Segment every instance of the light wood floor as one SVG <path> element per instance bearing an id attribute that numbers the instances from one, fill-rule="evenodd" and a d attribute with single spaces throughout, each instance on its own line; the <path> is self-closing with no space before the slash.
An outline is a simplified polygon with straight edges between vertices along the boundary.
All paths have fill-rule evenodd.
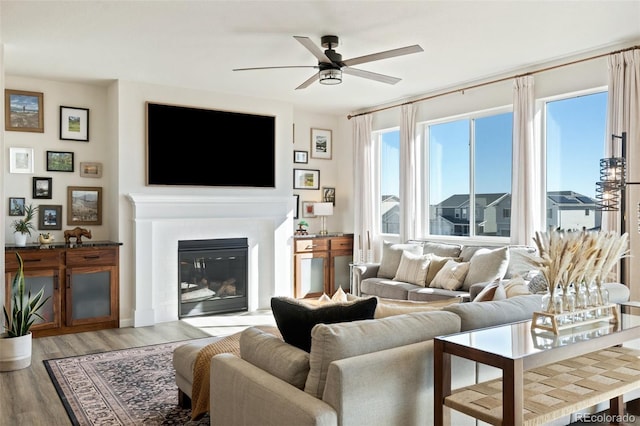
<path id="1" fill-rule="evenodd" d="M 226 320 L 218 318 L 208 322 L 204 319 L 189 320 L 201 324 L 202 328 L 190 324 L 186 321 L 175 321 L 147 327 L 122 328 L 33 339 L 32 365 L 28 368 L 12 372 L 0 372 L 0 426 L 71 425 L 68 416 L 46 371 L 43 360 L 73 356 L 148 345 L 226 334 L 244 328 L 241 321 L 230 315 Z M 252 325 L 250 321 L 245 325 Z"/>

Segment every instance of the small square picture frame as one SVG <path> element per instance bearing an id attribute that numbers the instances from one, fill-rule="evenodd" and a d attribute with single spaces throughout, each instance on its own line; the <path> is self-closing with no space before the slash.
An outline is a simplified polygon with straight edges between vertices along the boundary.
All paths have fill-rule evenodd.
<path id="1" fill-rule="evenodd" d="M 25 91 L 21 90 L 5 89 L 5 130 L 10 131 L 33 132 L 40 133 L 44 133 L 44 124 L 43 93 L 39 92 Z"/>
<path id="2" fill-rule="evenodd" d="M 39 222 L 38 229 L 43 230 L 61 230 L 63 218 L 62 213 L 62 205 L 38 205 L 39 218 Z"/>
<path id="3" fill-rule="evenodd" d="M 67 225 L 71 226 L 84 225 L 102 225 L 102 187 L 69 186 L 67 189 Z"/>
<path id="4" fill-rule="evenodd" d="M 315 201 L 303 201 L 302 204 L 302 217 L 309 218 L 315 218 L 316 216 L 314 213 L 314 207 Z"/>
<path id="5" fill-rule="evenodd" d="M 34 148 L 10 147 L 9 150 L 9 158 L 10 162 L 9 171 L 11 173 L 15 173 L 34 174 Z"/>
<path id="6" fill-rule="evenodd" d="M 69 106 L 60 106 L 60 139 L 63 140 L 89 142 L 89 109 Z"/>
<path id="7" fill-rule="evenodd" d="M 307 164 L 308 162 L 308 152 L 306 151 L 298 150 L 294 150 L 294 163 Z"/>
<path id="8" fill-rule="evenodd" d="M 311 158 L 324 159 L 330 160 L 332 157 L 332 131 L 328 129 L 311 128 Z"/>
<path id="9" fill-rule="evenodd" d="M 80 162 L 80 176 L 90 178 L 102 178 L 103 165 L 101 162 Z"/>
<path id="10" fill-rule="evenodd" d="M 320 170 L 308 169 L 293 169 L 293 189 L 297 189 L 318 190 L 320 182 Z"/>
<path id="11" fill-rule="evenodd" d="M 9 211 L 9 216 L 25 216 L 25 198 L 21 197 L 9 197 L 9 201 L 8 205 Z"/>
<path id="12" fill-rule="evenodd" d="M 47 158 L 46 159 L 46 171 L 65 172 L 74 172 L 74 152 L 50 151 L 46 151 Z"/>
<path id="13" fill-rule="evenodd" d="M 48 177 L 32 177 L 33 184 L 33 188 L 32 199 L 52 199 L 52 178 Z"/>

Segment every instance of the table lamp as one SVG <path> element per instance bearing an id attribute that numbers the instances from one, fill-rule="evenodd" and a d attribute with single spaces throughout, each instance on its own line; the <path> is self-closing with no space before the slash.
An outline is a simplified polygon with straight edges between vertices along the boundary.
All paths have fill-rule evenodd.
<path id="1" fill-rule="evenodd" d="M 333 203 L 329 202 L 322 202 L 320 203 L 314 203 L 313 207 L 315 215 L 321 217 L 321 228 L 320 235 L 324 235 L 328 234 L 326 227 L 326 216 L 330 216 L 333 215 Z"/>

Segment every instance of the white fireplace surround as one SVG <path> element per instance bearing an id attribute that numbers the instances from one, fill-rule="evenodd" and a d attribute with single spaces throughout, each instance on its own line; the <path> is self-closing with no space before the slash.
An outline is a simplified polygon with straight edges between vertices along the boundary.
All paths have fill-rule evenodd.
<path id="1" fill-rule="evenodd" d="M 134 302 L 134 327 L 145 326 L 178 319 L 178 240 L 187 240 L 246 237 L 249 243 L 247 296 L 249 311 L 269 307 L 272 295 L 292 295 L 292 246 L 294 197 L 232 196 L 168 195 L 128 194 L 127 197 L 133 206 L 133 240 L 135 245 L 133 262 L 135 281 Z"/>

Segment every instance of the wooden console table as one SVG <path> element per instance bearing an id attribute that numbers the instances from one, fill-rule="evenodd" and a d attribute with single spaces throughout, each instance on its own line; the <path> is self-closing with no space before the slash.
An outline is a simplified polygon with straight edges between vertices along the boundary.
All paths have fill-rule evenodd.
<path id="1" fill-rule="evenodd" d="M 615 416 L 624 414 L 623 394 L 640 387 L 640 376 L 632 374 L 622 374 L 618 372 L 625 362 L 629 372 L 640 369 L 637 351 L 615 346 L 640 337 L 640 316 L 622 314 L 618 324 L 596 323 L 567 330 L 558 335 L 545 331 L 531 331 L 531 320 L 434 338 L 434 425 L 439 426 L 450 422 L 445 406 L 467 414 L 494 425 L 529 425 L 540 424 L 605 401 L 610 400 L 610 415 Z M 455 390 L 451 390 L 451 355 L 460 357 L 502 369 L 502 379 L 493 380 Z M 565 388 L 559 390 L 561 379 L 549 384 L 541 383 L 537 390 L 533 378 L 543 381 L 546 377 L 573 369 L 576 376 L 582 375 L 586 382 L 568 385 L 565 380 Z M 598 370 L 598 375 L 594 372 L 576 371 L 586 363 L 595 363 L 604 358 L 609 358 Z M 599 375 L 608 376 L 606 385 L 596 383 Z M 585 393 L 579 397 L 572 397 L 567 389 Z M 593 383 L 588 383 L 589 378 L 595 379 Z"/>

